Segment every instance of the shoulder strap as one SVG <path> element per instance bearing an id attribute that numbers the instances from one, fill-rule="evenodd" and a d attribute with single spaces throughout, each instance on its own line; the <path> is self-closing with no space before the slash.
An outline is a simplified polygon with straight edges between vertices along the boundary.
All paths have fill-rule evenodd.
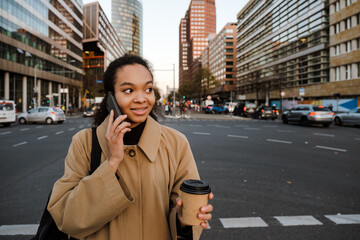
<path id="1" fill-rule="evenodd" d="M 92 142 L 91 159 L 91 166 L 90 175 L 95 171 L 100 164 L 102 150 L 98 141 L 97 135 L 96 132 L 97 127 L 92 127 Z"/>

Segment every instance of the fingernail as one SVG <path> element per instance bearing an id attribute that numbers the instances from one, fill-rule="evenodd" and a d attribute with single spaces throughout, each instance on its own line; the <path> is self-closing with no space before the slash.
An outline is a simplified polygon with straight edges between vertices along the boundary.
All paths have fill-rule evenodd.
<path id="1" fill-rule="evenodd" d="M 207 211 L 206 210 L 206 207 L 202 207 L 201 210 L 203 212 Z"/>

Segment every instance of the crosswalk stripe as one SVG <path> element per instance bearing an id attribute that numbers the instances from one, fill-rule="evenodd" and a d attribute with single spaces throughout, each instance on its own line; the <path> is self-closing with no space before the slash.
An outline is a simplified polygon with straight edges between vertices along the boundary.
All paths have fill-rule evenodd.
<path id="1" fill-rule="evenodd" d="M 220 220 L 224 228 L 241 228 L 260 227 L 268 227 L 268 225 L 259 217 L 245 217 L 243 218 L 220 218 Z"/>
<path id="2" fill-rule="evenodd" d="M 325 217 L 329 219 L 335 223 L 336 224 L 360 224 L 360 214 L 340 214 L 336 215 L 325 215 Z"/>
<path id="3" fill-rule="evenodd" d="M 22 225 L 4 225 L 0 226 L 0 235 L 35 235 L 37 231 L 39 224 L 24 224 Z"/>
<path id="4" fill-rule="evenodd" d="M 283 226 L 295 226 L 312 225 L 324 225 L 321 222 L 312 216 L 275 216 L 274 218 L 278 220 Z"/>

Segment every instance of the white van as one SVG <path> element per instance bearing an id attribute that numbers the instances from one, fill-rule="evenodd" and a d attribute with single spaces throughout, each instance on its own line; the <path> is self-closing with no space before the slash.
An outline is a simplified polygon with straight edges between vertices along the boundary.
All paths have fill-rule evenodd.
<path id="1" fill-rule="evenodd" d="M 6 100 L 0 100 L 0 124 L 3 124 L 3 126 L 8 127 L 9 127 L 11 123 L 15 123 L 16 121 L 16 115 L 17 113 L 14 101 Z"/>

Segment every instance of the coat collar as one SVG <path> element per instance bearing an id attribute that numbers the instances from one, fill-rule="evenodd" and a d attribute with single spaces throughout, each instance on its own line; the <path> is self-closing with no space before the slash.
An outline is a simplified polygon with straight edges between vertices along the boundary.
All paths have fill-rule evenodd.
<path id="1" fill-rule="evenodd" d="M 143 132 L 138 143 L 138 147 L 142 150 L 150 161 L 153 162 L 156 160 L 157 153 L 160 145 L 161 129 L 160 124 L 153 119 L 152 117 L 148 116 Z M 97 128 L 97 133 L 99 144 L 107 160 L 109 156 L 109 151 L 105 137 L 106 131 L 107 131 L 109 115 Z"/>

